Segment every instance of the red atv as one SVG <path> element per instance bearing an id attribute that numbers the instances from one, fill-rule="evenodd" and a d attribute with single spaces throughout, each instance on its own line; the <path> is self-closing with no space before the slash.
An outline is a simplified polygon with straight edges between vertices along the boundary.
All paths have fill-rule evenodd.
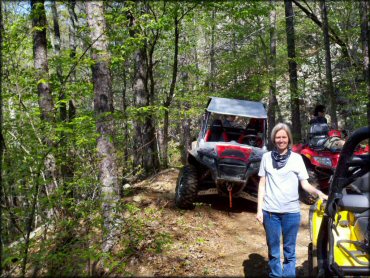
<path id="1" fill-rule="evenodd" d="M 334 173 L 337 167 L 341 150 L 344 142 L 343 135 L 339 130 L 329 130 L 328 124 L 324 123 L 315 123 L 310 128 L 308 143 L 304 144 L 299 144 L 293 145 L 292 150 L 297 153 L 301 153 L 309 174 L 309 182 L 313 185 L 317 187 L 322 191 L 327 194 L 329 190 L 329 186 L 331 177 Z M 313 204 L 317 199 L 307 192 L 302 190 L 300 193 L 301 199 L 305 204 Z M 356 155 L 360 154 L 364 154 L 368 152 L 369 146 L 359 146 L 355 153 Z"/>

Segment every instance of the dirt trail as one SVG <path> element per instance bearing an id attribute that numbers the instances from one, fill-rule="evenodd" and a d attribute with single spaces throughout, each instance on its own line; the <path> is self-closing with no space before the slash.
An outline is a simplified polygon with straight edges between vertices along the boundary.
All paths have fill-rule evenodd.
<path id="1" fill-rule="evenodd" d="M 211 197 L 204 198 L 196 206 L 194 210 L 184 211 L 176 208 L 173 201 L 178 170 L 171 169 L 161 173 L 150 179 L 132 186 L 135 195 L 127 198 L 127 201 L 131 201 L 144 210 L 148 208 L 156 213 L 150 216 L 155 218 L 150 225 L 158 232 L 164 233 L 172 239 L 172 243 L 160 254 L 144 254 L 140 257 L 131 260 L 127 270 L 135 276 L 218 276 L 222 277 L 229 276 L 249 277 L 258 276 L 267 276 L 267 249 L 264 230 L 262 226 L 255 221 L 256 204 L 242 199 L 234 201 L 233 208 L 229 210 L 227 198 Z M 297 275 L 301 277 L 308 274 L 307 248 L 309 241 L 308 218 L 309 206 L 301 204 L 301 213 L 302 217 L 297 246 Z"/>

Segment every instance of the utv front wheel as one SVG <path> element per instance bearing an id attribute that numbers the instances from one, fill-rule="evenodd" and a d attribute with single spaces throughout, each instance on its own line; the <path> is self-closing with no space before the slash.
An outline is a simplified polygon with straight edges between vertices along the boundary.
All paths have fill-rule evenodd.
<path id="1" fill-rule="evenodd" d="M 197 172 L 196 168 L 192 165 L 185 165 L 179 174 L 176 187 L 175 199 L 175 203 L 178 208 L 185 209 L 194 209 L 194 202 L 197 196 L 198 180 Z"/>

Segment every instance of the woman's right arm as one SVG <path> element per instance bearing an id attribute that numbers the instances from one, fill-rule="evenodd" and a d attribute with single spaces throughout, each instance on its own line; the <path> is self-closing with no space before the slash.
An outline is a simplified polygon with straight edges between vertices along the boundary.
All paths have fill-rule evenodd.
<path id="1" fill-rule="evenodd" d="M 266 179 L 263 175 L 260 179 L 258 187 L 258 200 L 257 213 L 256 218 L 258 222 L 262 224 L 263 222 L 263 214 L 262 209 L 263 201 L 265 193 L 265 187 Z"/>

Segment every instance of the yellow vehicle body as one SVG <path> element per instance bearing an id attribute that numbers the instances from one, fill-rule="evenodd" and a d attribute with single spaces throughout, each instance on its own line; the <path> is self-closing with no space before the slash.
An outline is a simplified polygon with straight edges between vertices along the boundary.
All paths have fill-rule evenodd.
<path id="1" fill-rule="evenodd" d="M 336 218 L 336 222 L 333 224 L 337 226 L 338 235 L 334 230 L 333 234 L 334 238 L 334 261 L 340 266 L 370 266 L 369 253 L 364 252 L 360 249 L 355 246 L 353 242 L 359 242 L 354 232 L 354 224 L 355 218 L 352 212 L 342 211 L 337 214 Z M 350 252 L 354 256 L 357 260 L 350 256 Z M 340 242 L 344 240 L 349 242 Z"/>
<path id="2" fill-rule="evenodd" d="M 334 225 L 330 230 L 334 238 L 333 251 L 334 260 L 338 266 L 342 267 L 349 266 L 353 267 L 354 266 L 362 267 L 366 266 L 370 267 L 370 260 L 369 253 L 364 251 L 356 246 L 355 243 L 359 242 L 354 231 L 355 217 L 353 212 L 347 211 L 339 211 L 336 215 Z M 318 200 L 316 204 L 313 205 L 313 212 L 310 220 L 311 224 L 310 227 L 313 250 L 315 250 L 317 246 L 317 240 L 320 227 L 324 216 L 325 206 L 322 200 Z"/>

